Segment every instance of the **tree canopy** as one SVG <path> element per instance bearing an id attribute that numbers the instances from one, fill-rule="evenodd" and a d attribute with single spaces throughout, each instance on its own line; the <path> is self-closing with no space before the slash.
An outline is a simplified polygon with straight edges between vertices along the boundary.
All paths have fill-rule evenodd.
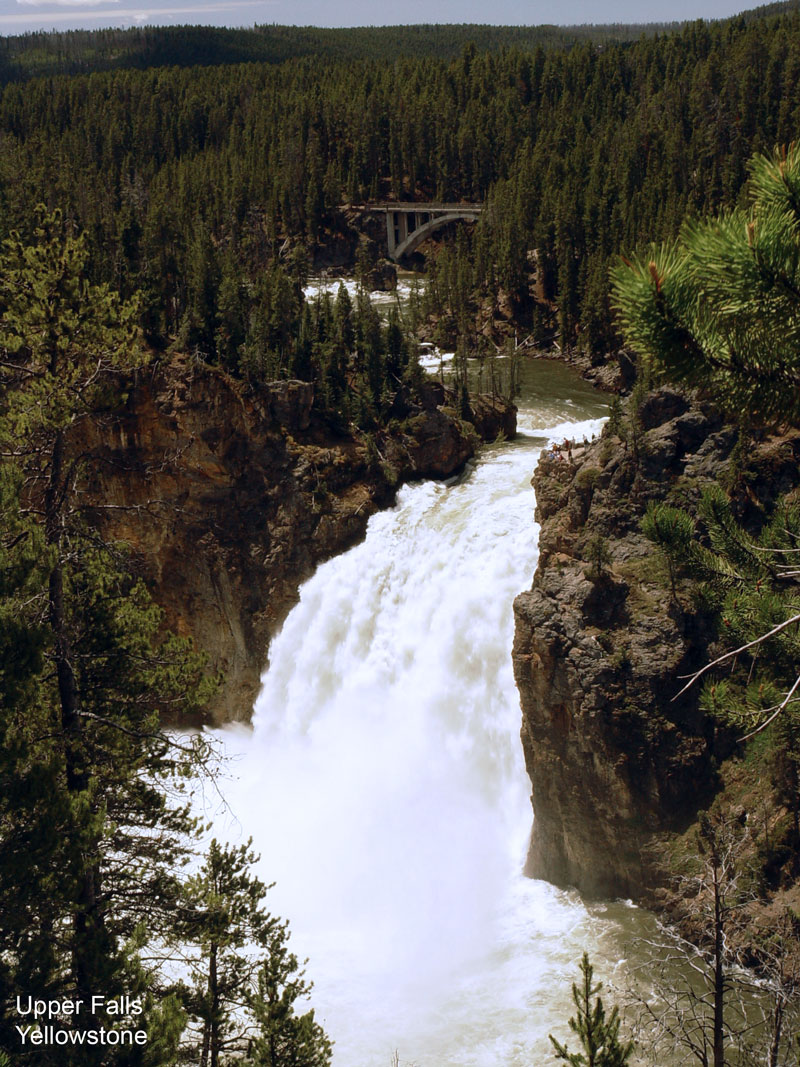
<path id="1" fill-rule="evenodd" d="M 750 207 L 684 223 L 677 242 L 651 248 L 614 271 L 614 295 L 624 336 L 633 347 L 671 377 L 705 389 L 724 407 L 747 423 L 796 422 L 800 414 L 800 145 L 795 143 L 770 155 L 757 154 L 750 163 Z"/>
<path id="2" fill-rule="evenodd" d="M 186 911 L 199 895 L 201 882 L 187 883 L 185 866 L 196 846 L 197 826 L 188 790 L 209 759 L 208 745 L 201 737 L 177 739 L 163 730 L 162 721 L 202 708 L 216 686 L 190 641 L 169 634 L 124 545 L 104 542 L 91 518 L 102 504 L 89 493 L 95 443 L 106 421 L 124 402 L 130 378 L 146 359 L 136 321 L 136 306 L 87 278 L 87 241 L 56 213 L 39 210 L 31 245 L 12 233 L 0 260 L 0 651 L 0 1045 L 14 1063 L 66 1067 L 163 1067 L 175 1063 L 189 1039 L 181 1038 L 192 1001 L 169 968 L 176 929 L 186 930 Z M 247 933 L 257 933 L 268 965 L 287 967 L 286 928 L 261 912 L 255 926 L 242 911 L 224 912 L 232 928 L 224 934 L 231 968 L 243 972 Z M 76 1041 L 35 1043 L 20 1036 L 20 1022 L 34 1032 L 46 1021 L 76 1037 L 89 1033 L 143 1031 L 145 1044 Z M 80 1012 L 61 1011 L 37 1024 L 16 1010 L 29 997 L 82 1004 Z M 247 856 L 234 856 L 237 882 L 258 903 L 266 890 L 245 871 Z M 200 925 L 213 931 L 197 940 L 207 964 L 216 930 L 207 898 Z M 212 846 L 207 864 L 224 867 L 228 854 Z M 307 1036 L 325 1051 L 324 1035 L 306 1020 Z M 256 976 L 241 997 L 257 996 Z M 116 1008 L 120 998 L 137 1009 Z"/>
<path id="3" fill-rule="evenodd" d="M 258 345 L 264 322 L 251 312 L 278 266 L 294 278 L 293 250 L 304 245 L 322 263 L 349 233 L 341 205 L 380 200 L 478 200 L 487 205 L 479 223 L 440 271 L 442 298 L 459 327 L 469 329 L 480 305 L 511 303 L 515 314 L 543 339 L 603 351 L 618 340 L 609 301 L 607 270 L 618 252 L 647 240 L 672 240 L 686 215 L 734 207 L 741 200 L 750 155 L 795 137 L 800 116 L 800 15 L 782 10 L 758 18 L 687 24 L 670 32 L 624 41 L 583 39 L 563 49 L 497 30 L 468 35 L 461 27 L 448 30 L 456 51 L 443 45 L 444 28 L 431 30 L 431 48 L 360 54 L 359 31 L 338 31 L 346 56 L 299 32 L 280 62 L 226 63 L 228 31 L 136 31 L 118 42 L 112 33 L 20 45 L 31 70 L 52 52 L 88 49 L 89 73 L 41 77 L 7 84 L 0 95 L 0 230 L 28 234 L 35 202 L 58 206 L 89 235 L 91 279 L 110 282 L 126 297 L 143 292 L 142 321 L 151 342 L 165 347 L 178 337 L 206 357 L 230 365 L 234 351 Z M 141 43 L 143 58 L 129 69 L 97 70 L 96 58 Z M 162 45 L 181 52 L 175 66 L 148 65 Z M 191 67 L 176 64 L 212 61 L 218 44 L 220 64 Z M 253 39 L 281 41 L 276 28 Z M 407 29 L 409 42 L 422 31 Z"/>

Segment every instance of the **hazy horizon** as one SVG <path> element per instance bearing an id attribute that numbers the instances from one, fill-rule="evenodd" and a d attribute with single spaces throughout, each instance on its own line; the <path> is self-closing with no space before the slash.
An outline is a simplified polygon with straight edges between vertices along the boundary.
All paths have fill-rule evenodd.
<path id="1" fill-rule="evenodd" d="M 742 4 L 739 0 L 676 0 L 667 7 L 652 0 L 566 0 L 555 7 L 544 0 L 497 0 L 488 9 L 485 0 L 406 0 L 377 7 L 372 0 L 344 0 L 336 6 L 322 0 L 158 0 L 138 4 L 135 0 L 0 0 L 0 35 L 9 36 L 40 30 L 63 30 L 183 24 L 238 27 L 269 24 L 333 28 L 431 24 L 534 25 L 631 24 L 724 18 L 759 5 Z"/>

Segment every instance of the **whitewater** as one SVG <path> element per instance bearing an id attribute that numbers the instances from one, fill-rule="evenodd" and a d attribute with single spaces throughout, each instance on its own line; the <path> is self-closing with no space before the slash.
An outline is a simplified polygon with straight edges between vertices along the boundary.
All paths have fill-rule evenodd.
<path id="1" fill-rule="evenodd" d="M 238 841 L 252 835 L 263 880 L 276 883 L 269 893 L 269 908 L 291 922 L 293 950 L 307 962 L 317 1017 L 334 1041 L 335 1067 L 388 1067 L 392 1062 L 419 1067 L 527 1067 L 550 1059 L 549 1031 L 565 1037 L 572 983 L 582 951 L 588 949 L 604 975 L 618 965 L 635 910 L 622 903 L 586 907 L 577 895 L 522 876 L 531 823 L 530 790 L 519 739 L 521 714 L 511 666 L 514 596 L 531 584 L 538 554 L 531 476 L 541 449 L 554 441 L 591 437 L 601 426 L 606 403 L 562 368 L 542 363 L 527 370 L 517 440 L 488 445 L 457 479 L 405 486 L 393 508 L 372 517 L 363 543 L 320 567 L 300 591 L 300 600 L 272 645 L 251 729 L 231 728 L 222 733 L 233 764 L 224 790 L 228 806 L 216 814 L 216 831 Z"/>

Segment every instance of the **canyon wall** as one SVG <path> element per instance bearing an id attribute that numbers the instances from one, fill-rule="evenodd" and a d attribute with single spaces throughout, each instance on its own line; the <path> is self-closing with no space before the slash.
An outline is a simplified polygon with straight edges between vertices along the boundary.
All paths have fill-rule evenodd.
<path id="1" fill-rule="evenodd" d="M 215 722 L 248 719 L 265 666 L 269 642 L 298 597 L 298 588 L 320 562 L 346 549 L 363 536 L 370 515 L 391 503 L 400 484 L 415 477 L 446 477 L 458 471 L 475 450 L 477 434 L 447 407 L 448 396 L 437 382 L 425 384 L 415 402 L 406 398 L 402 419 L 391 432 L 352 436 L 333 434 L 313 411 L 313 384 L 302 382 L 275 382 L 253 390 L 219 371 L 185 359 L 140 376 L 130 390 L 125 413 L 109 415 L 97 439 L 86 444 L 93 457 L 88 494 L 96 504 L 95 519 L 107 539 L 125 542 L 173 631 L 192 637 L 223 681 L 212 711 Z M 510 406 L 487 399 L 481 409 L 490 433 L 514 416 Z"/>
<path id="2" fill-rule="evenodd" d="M 719 764 L 730 754 L 734 740 L 699 709 L 697 686 L 678 698 L 682 677 L 706 663 L 715 638 L 708 620 L 671 592 L 666 566 L 639 528 L 649 500 L 664 500 L 691 510 L 703 488 L 729 469 L 737 434 L 713 409 L 664 387 L 648 396 L 640 408 L 638 440 L 626 444 L 606 428 L 599 440 L 544 453 L 534 476 L 540 532 L 540 557 L 532 588 L 515 600 L 514 667 L 523 710 L 522 742 L 533 789 L 534 822 L 527 873 L 592 895 L 642 898 L 648 890 L 664 882 L 665 842 L 686 829 L 717 790 Z M 749 474 L 734 493 L 741 516 L 754 515 L 800 481 L 800 432 L 766 438 L 748 456 Z"/>

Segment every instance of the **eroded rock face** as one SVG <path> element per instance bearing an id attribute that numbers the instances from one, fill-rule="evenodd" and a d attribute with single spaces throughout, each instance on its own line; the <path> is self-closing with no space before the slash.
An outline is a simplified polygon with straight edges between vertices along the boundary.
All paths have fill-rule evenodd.
<path id="1" fill-rule="evenodd" d="M 432 411 L 425 411 L 408 420 L 407 425 L 409 432 L 404 443 L 412 464 L 415 476 L 434 478 L 444 478 L 459 469 L 474 452 L 474 448 L 457 419 L 447 411 L 438 408 Z"/>
<path id="2" fill-rule="evenodd" d="M 374 268 L 367 277 L 366 282 L 368 289 L 373 292 L 377 291 L 382 292 L 394 292 L 397 288 L 397 270 L 393 263 L 383 262 Z"/>
<path id="3" fill-rule="evenodd" d="M 495 440 L 499 437 L 510 439 L 516 434 L 516 407 L 498 396 L 485 394 L 471 399 L 470 404 L 472 415 L 471 419 L 482 439 L 488 441 Z"/>
<path id="4" fill-rule="evenodd" d="M 255 393 L 215 369 L 195 366 L 187 360 L 140 379 L 131 390 L 126 412 L 109 419 L 101 438 L 86 443 L 92 454 L 90 494 L 101 506 L 95 516 L 107 538 L 127 542 L 172 631 L 192 636 L 224 680 L 212 713 L 216 722 L 248 719 L 267 660 L 268 643 L 297 599 L 298 588 L 320 562 L 348 548 L 363 536 L 370 515 L 392 502 L 397 486 L 416 476 L 444 477 L 456 472 L 474 452 L 474 436 L 438 408 L 414 407 L 407 431 L 378 437 L 380 463 L 362 439 L 333 436 L 313 413 L 313 385 L 305 382 L 275 382 Z"/>
<path id="5" fill-rule="evenodd" d="M 658 881 L 659 835 L 685 829 L 716 788 L 715 765 L 729 753 L 731 743 L 698 708 L 695 688 L 677 699 L 681 678 L 704 663 L 713 637 L 701 616 L 685 613 L 670 594 L 668 578 L 652 544 L 639 532 L 648 499 L 666 499 L 690 507 L 727 466 L 736 435 L 716 413 L 674 390 L 661 389 L 647 400 L 641 411 L 643 435 L 639 457 L 608 433 L 582 450 L 544 453 L 534 477 L 540 534 L 540 557 L 532 589 L 515 599 L 514 667 L 523 710 L 522 742 L 533 789 L 534 822 L 527 873 L 591 894 L 640 897 Z M 761 476 L 750 482 L 738 505 L 742 513 L 798 483 L 799 433 L 759 445 Z"/>

